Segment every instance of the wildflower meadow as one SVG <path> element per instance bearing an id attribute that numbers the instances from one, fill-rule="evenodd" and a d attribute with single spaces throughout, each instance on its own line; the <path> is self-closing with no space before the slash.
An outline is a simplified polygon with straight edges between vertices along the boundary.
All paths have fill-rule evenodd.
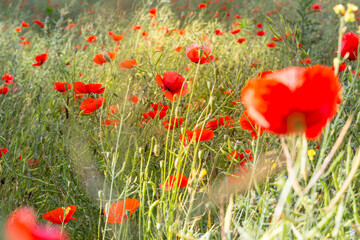
<path id="1" fill-rule="evenodd" d="M 107 0 L 0 0 L 0 240 L 93 240 L 158 239 L 198 240 L 224 239 L 360 239 L 360 67 L 359 46 L 360 24 L 360 0 Z"/>

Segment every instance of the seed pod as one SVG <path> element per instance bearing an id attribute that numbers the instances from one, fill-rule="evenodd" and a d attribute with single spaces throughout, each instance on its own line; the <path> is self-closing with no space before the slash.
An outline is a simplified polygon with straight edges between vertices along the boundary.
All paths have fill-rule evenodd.
<path id="1" fill-rule="evenodd" d="M 155 156 L 159 156 L 160 152 L 160 148 L 158 144 L 157 143 L 154 147 L 153 153 L 154 151 Z"/>

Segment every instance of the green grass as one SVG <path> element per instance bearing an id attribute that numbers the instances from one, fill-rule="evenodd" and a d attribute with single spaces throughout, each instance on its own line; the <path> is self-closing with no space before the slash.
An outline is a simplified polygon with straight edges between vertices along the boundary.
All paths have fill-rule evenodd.
<path id="1" fill-rule="evenodd" d="M 337 114 L 318 141 L 306 141 L 299 135 L 282 138 L 265 132 L 258 140 L 252 140 L 249 132 L 241 129 L 239 121 L 244 109 L 241 104 L 233 105 L 232 101 L 239 100 L 242 87 L 261 71 L 282 69 L 291 66 L 302 66 L 299 60 L 310 57 L 313 64 L 332 65 L 337 47 L 340 20 L 331 8 L 340 1 L 324 1 L 321 12 L 315 13 L 309 10 L 314 1 L 293 0 L 280 6 L 271 1 L 235 1 L 226 3 L 227 10 L 220 9 L 222 4 L 210 4 L 204 9 L 198 9 L 199 1 L 190 1 L 190 8 L 175 8 L 186 4 L 179 0 L 175 3 L 164 1 L 135 1 L 131 3 L 78 1 L 63 0 L 58 2 L 60 7 L 46 7 L 43 2 L 29 0 L 22 10 L 20 1 L 11 1 L 0 7 L 0 75 L 6 72 L 15 76 L 16 92 L 11 84 L 9 94 L 0 95 L 0 148 L 6 148 L 10 151 L 0 159 L 0 227 L 4 224 L 8 215 L 20 206 L 31 206 L 36 210 L 40 222 L 44 222 L 42 214 L 58 207 L 77 205 L 77 210 L 74 215 L 79 221 L 71 221 L 63 226 L 71 239 L 324 239 L 358 239 L 360 235 L 360 219 L 358 213 L 360 176 L 357 172 L 360 140 L 359 61 L 348 63 L 355 72 L 347 70 L 339 74 L 343 89 L 343 101 Z M 64 95 L 52 89 L 55 82 L 67 82 L 72 84 L 76 81 L 87 83 L 101 83 L 106 86 L 104 105 L 91 116 L 80 116 L 79 102 L 74 102 L 73 90 Z M 178 136 L 187 130 L 204 127 L 209 120 L 220 114 L 229 115 L 235 119 L 234 128 L 217 128 L 213 139 L 184 148 Z M 166 99 L 155 81 L 155 75 L 174 70 L 184 76 L 190 86 L 186 96 L 173 103 Z M 105 223 L 104 211 L 106 204 L 133 197 L 140 201 L 139 209 L 124 222 L 117 224 Z M 226 180 L 233 170 L 235 163 L 230 163 L 226 155 L 232 151 L 247 149 L 253 152 L 254 160 L 246 165 L 250 170 L 241 184 L 232 186 Z M 195 42 L 199 44 L 206 43 L 205 34 L 210 42 L 217 61 L 202 65 L 193 63 L 186 57 L 185 48 Z M 126 33 L 114 60 L 101 66 L 92 62 L 95 54 L 114 50 L 117 46 L 108 34 L 108 30 L 118 34 Z M 149 124 L 142 124 L 142 114 L 151 110 L 150 104 L 158 102 L 168 105 L 167 117 L 160 120 L 152 119 Z M 167 181 L 172 174 L 183 174 L 192 179 L 187 187 L 167 192 L 158 186 Z M 167 131 L 162 125 L 162 121 L 174 116 L 185 118 L 182 128 Z M 110 117 L 120 121 L 117 127 L 104 126 L 100 123 L 108 117 L 109 105 L 117 105 L 118 111 Z M 294 33 L 296 39 L 288 38 L 271 48 L 265 47 L 274 35 L 285 36 Z M 50 58 L 40 67 L 32 67 L 35 56 L 47 52 Z M 124 59 L 137 59 L 137 68 L 125 70 L 118 68 Z M 258 37 L 253 18 L 264 25 L 266 36 Z M 328 158 L 330 162 L 311 187 L 310 182 Z M 234 22 L 239 22 L 242 31 L 234 36 L 229 33 Z M 23 28 L 21 34 L 15 31 L 22 21 L 30 22 L 30 28 Z M 347 31 L 357 32 L 358 22 L 346 23 Z M 148 12 L 153 7 L 157 8 L 157 19 L 151 21 Z M 314 149 L 317 153 L 312 161 L 307 158 L 306 149 Z M 25 36 L 31 43 L 31 47 L 20 45 L 20 36 Z M 337 147 L 336 142 L 349 118 L 349 125 Z M 136 95 L 140 100 L 136 105 L 126 99 L 130 95 Z M 45 23 L 44 30 L 32 23 L 37 18 Z M 87 43 L 85 39 L 92 35 L 97 35 L 97 43 Z M 187 30 L 184 36 L 171 31 L 175 28 Z M 227 30 L 222 36 L 214 35 L 216 29 Z M 142 29 L 138 31 L 129 30 L 132 25 L 141 25 Z M 28 165 L 29 159 L 39 159 L 38 165 Z M 301 191 L 291 187 L 296 178 Z M 267 17 L 266 13 L 277 8 L 281 10 Z M 244 44 L 236 43 L 239 37 L 247 38 Z M 76 23 L 75 27 L 68 30 L 63 28 L 71 23 Z M 74 45 L 87 46 L 86 50 L 74 49 Z M 168 27 L 169 33 L 158 31 L 159 27 Z M 144 41 L 143 31 L 149 33 L 149 41 Z M 203 178 L 199 178 L 202 168 L 208 172 Z M 286 167 L 288 162 L 293 162 L 294 171 Z M 184 47 L 180 53 L 173 50 L 178 46 Z M 234 91 L 230 96 L 223 93 L 230 89 Z M 287 145 L 290 157 L 284 157 Z M 243 19 L 234 19 L 235 14 L 241 15 Z M 345 180 L 354 174 L 347 186 Z M 41 13 L 35 19 L 36 9 Z M 221 15 L 212 17 L 217 10 Z M 232 16 L 225 17 L 229 9 Z M 156 20 L 159 25 L 151 26 Z M 282 214 L 274 217 L 274 212 Z M 87 12 L 94 8 L 95 13 Z"/>

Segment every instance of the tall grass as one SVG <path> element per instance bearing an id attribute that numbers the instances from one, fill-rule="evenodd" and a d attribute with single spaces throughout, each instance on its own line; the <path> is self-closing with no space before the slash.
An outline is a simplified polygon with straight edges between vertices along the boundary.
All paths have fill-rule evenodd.
<path id="1" fill-rule="evenodd" d="M 227 10 L 220 9 L 221 4 L 210 4 L 204 9 L 198 9 L 199 1 L 190 1 L 190 8 L 182 8 L 188 2 L 148 1 L 121 2 L 59 1 L 60 6 L 45 7 L 42 2 L 29 0 L 28 4 L 11 1 L 0 7 L 0 74 L 7 72 L 14 75 L 17 91 L 0 96 L 0 147 L 9 148 L 8 154 L 0 159 L 0 226 L 13 210 L 22 205 L 32 206 L 37 212 L 40 220 L 42 214 L 58 207 L 73 205 L 78 207 L 74 215 L 78 219 L 62 226 L 72 239 L 358 239 L 360 235 L 358 166 L 360 161 L 359 144 L 360 111 L 359 92 L 359 61 L 349 63 L 349 69 L 339 74 L 343 88 L 342 103 L 336 116 L 327 126 L 320 140 L 309 142 L 300 135 L 279 137 L 266 133 L 256 140 L 252 140 L 249 133 L 241 128 L 239 121 L 245 107 L 232 102 L 240 99 L 240 92 L 245 83 L 262 71 L 279 69 L 290 66 L 302 66 L 301 60 L 310 56 L 312 65 L 318 63 L 332 66 L 338 44 L 338 32 L 343 33 L 345 24 L 331 9 L 339 1 L 326 1 L 321 12 L 314 13 L 308 9 L 314 1 L 291 1 L 280 6 L 271 1 L 235 1 L 226 3 Z M 91 116 L 79 115 L 79 102 L 75 102 L 73 94 L 63 95 L 51 88 L 55 82 L 66 82 L 73 84 L 76 80 L 88 83 L 101 83 L 106 86 L 104 105 Z M 213 140 L 185 146 L 178 137 L 189 129 L 204 128 L 208 121 L 220 114 L 229 115 L 236 120 L 233 128 L 217 128 Z M 155 81 L 155 75 L 174 70 L 188 79 L 189 89 L 188 95 L 173 102 L 167 101 Z M 110 204 L 128 198 L 136 198 L 141 202 L 138 210 L 122 224 L 105 223 L 104 211 Z M 237 163 L 226 158 L 232 150 L 252 150 L 254 160 L 247 164 L 249 171 L 240 184 L 229 184 L 227 180 Z M 202 65 L 193 63 L 186 57 L 185 48 L 194 42 L 212 46 L 217 61 Z M 106 51 L 113 51 L 117 46 L 107 32 L 126 33 L 114 60 L 101 66 L 93 62 L 94 55 Z M 142 113 L 150 111 L 150 104 L 159 102 L 169 106 L 165 119 L 152 119 L 149 124 L 143 123 Z M 186 188 L 167 191 L 159 187 L 175 174 L 185 174 L 190 180 Z M 45 22 L 44 30 L 33 24 L 19 33 L 13 31 L 23 20 L 32 23 L 35 12 L 30 6 L 34 6 L 41 13 L 35 17 Z M 168 130 L 162 126 L 162 121 L 175 116 L 186 118 L 180 129 Z M 119 120 L 118 126 L 111 127 L 100 124 L 107 118 L 109 105 L 117 105 L 118 111 L 110 117 Z M 125 59 L 136 59 L 139 64 L 134 69 L 122 70 L 118 65 Z M 40 67 L 32 67 L 34 57 L 48 51 L 49 59 Z M 291 36 L 273 48 L 266 47 L 272 36 L 285 36 Z M 157 25 L 152 27 L 148 12 L 151 7 L 157 7 Z M 258 30 L 253 21 L 254 17 L 268 33 L 263 37 L 255 37 Z M 243 31 L 233 36 L 229 32 L 236 20 Z M 20 36 L 25 36 L 31 42 L 31 46 L 20 46 Z M 97 35 L 98 42 L 89 44 L 84 40 L 91 35 Z M 136 95 L 141 100 L 136 104 L 127 100 L 129 95 Z M 346 23 L 347 31 L 356 31 L 357 23 Z M 312 161 L 308 156 L 308 149 L 315 149 L 316 155 Z M 174 28 L 187 30 L 184 36 L 172 31 Z M 222 36 L 214 35 L 216 29 L 227 30 Z M 138 31 L 129 30 L 132 25 L 141 25 L 142 29 Z M 150 41 L 144 41 L 143 31 L 148 32 Z M 247 41 L 240 45 L 236 40 L 242 36 Z M 37 165 L 28 164 L 30 159 L 40 160 Z M 266 12 L 277 9 L 281 10 L 266 17 Z M 159 27 L 168 27 L 169 33 L 159 31 Z M 173 51 L 178 46 L 184 47 L 181 53 Z M 71 23 L 76 23 L 75 28 L 64 29 Z M 233 19 L 234 14 L 242 15 L 242 19 Z M 235 91 L 230 95 L 223 94 L 230 89 Z M 225 16 L 230 8 L 232 16 Z M 220 12 L 219 17 L 213 17 L 215 12 Z M 73 49 L 76 44 L 82 48 Z"/>

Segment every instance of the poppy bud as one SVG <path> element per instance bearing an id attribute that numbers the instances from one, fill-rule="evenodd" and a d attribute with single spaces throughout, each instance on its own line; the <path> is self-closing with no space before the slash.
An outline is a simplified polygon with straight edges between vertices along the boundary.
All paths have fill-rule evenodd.
<path id="1" fill-rule="evenodd" d="M 160 161 L 160 168 L 163 168 L 164 164 L 164 161 L 162 161 L 164 160 Z"/>
<path id="2" fill-rule="evenodd" d="M 160 152 L 160 148 L 158 144 L 157 143 L 154 147 L 153 153 L 154 151 L 155 156 L 159 156 Z"/>
<path id="3" fill-rule="evenodd" d="M 180 163 L 180 159 L 178 156 L 175 160 L 174 165 L 175 169 L 178 169 Z M 360 116 L 360 115 L 359 114 L 359 116 Z"/>
<path id="4" fill-rule="evenodd" d="M 210 96 L 209 102 L 210 106 L 212 106 L 214 101 L 215 96 L 214 98 L 214 96 Z"/>
<path id="5" fill-rule="evenodd" d="M 178 118 L 179 118 L 179 110 L 180 112 L 178 105 L 175 109 L 175 117 Z"/>
<path id="6" fill-rule="evenodd" d="M 140 147 L 138 150 L 141 156 L 142 154 L 143 156 L 145 149 L 144 151 L 144 147 Z"/>
<path id="7" fill-rule="evenodd" d="M 211 88 L 211 82 L 209 81 L 207 81 L 207 86 L 210 91 Z"/>
<path id="8" fill-rule="evenodd" d="M 203 151 L 200 150 L 198 153 L 198 158 L 201 159 L 202 159 L 203 155 Z"/>
<path id="9" fill-rule="evenodd" d="M 103 56 L 107 62 L 111 62 L 111 59 L 108 53 L 106 51 L 105 53 L 104 51 Z"/>
<path id="10" fill-rule="evenodd" d="M 100 190 L 98 192 L 99 199 L 103 199 L 103 198 L 104 194 L 103 196 L 103 192 L 104 191 Z"/>

